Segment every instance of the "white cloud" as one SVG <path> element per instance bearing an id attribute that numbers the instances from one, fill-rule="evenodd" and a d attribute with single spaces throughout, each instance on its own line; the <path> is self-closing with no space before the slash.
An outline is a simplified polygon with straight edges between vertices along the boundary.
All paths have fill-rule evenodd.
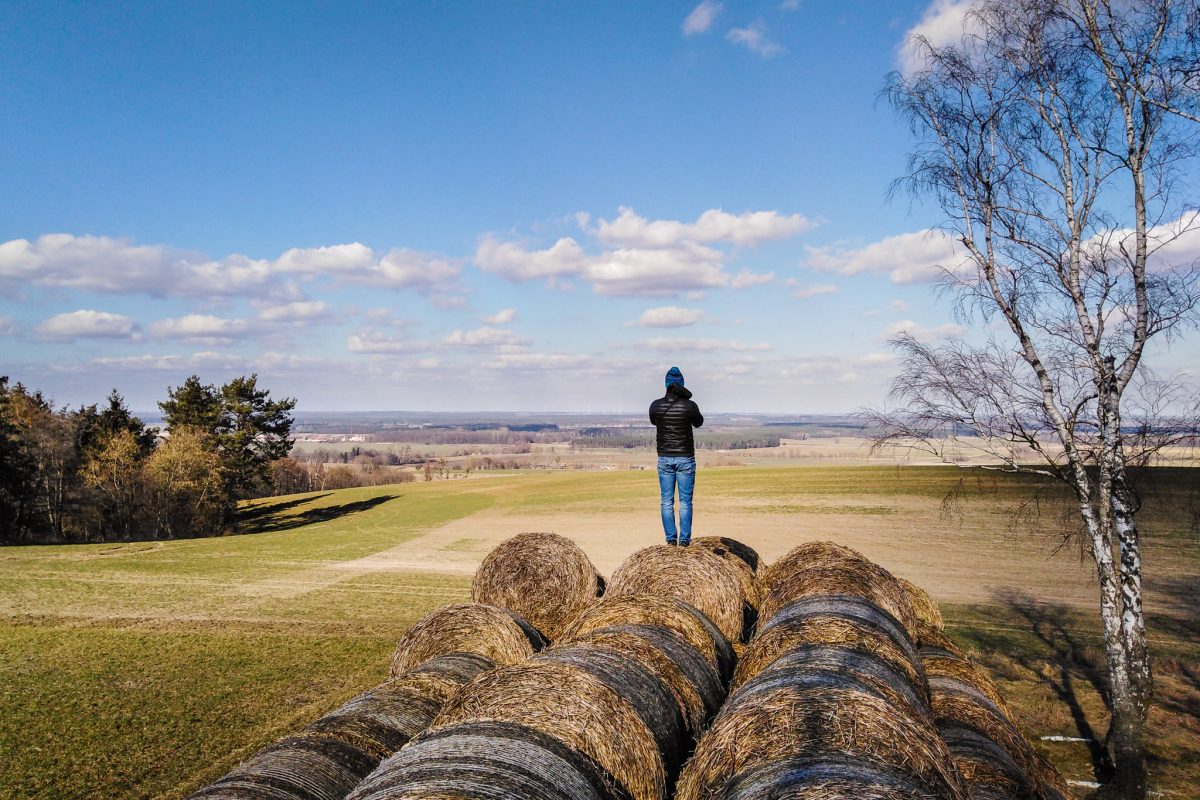
<path id="1" fill-rule="evenodd" d="M 320 279 L 423 292 L 456 291 L 460 268 L 451 261 L 435 255 L 397 249 L 376 260 L 371 249 L 359 243 L 287 250 L 277 260 L 253 259 L 239 253 L 219 259 L 159 245 L 137 245 L 128 240 L 102 236 L 76 236 L 69 234 L 47 234 L 33 241 L 21 239 L 0 243 L 0 281 L 92 292 L 207 298 L 260 297 L 295 294 L 285 278 Z"/>
<path id="2" fill-rule="evenodd" d="M 917 43 L 923 39 L 935 47 L 943 47 L 959 43 L 970 24 L 970 12 L 979 0 L 934 0 L 925 10 L 919 22 L 905 33 L 897 54 L 896 67 L 906 76 L 914 74 L 927 66 Z"/>
<path id="3" fill-rule="evenodd" d="M 770 344 L 764 343 L 747 344 L 736 340 L 728 341 L 709 339 L 681 339 L 662 337 L 656 337 L 641 343 L 639 347 L 660 352 L 711 352 L 723 350 L 728 350 L 738 352 L 754 352 L 767 351 L 771 349 Z"/>
<path id="4" fill-rule="evenodd" d="M 500 325 L 509 324 L 517 318 L 518 313 L 515 308 L 505 308 L 492 315 L 484 317 L 482 321 L 486 324 L 491 325 Z"/>
<path id="5" fill-rule="evenodd" d="M 801 4 L 800 0 L 783 0 L 779 6 L 780 10 L 786 12 L 794 11 L 798 10 Z"/>
<path id="6" fill-rule="evenodd" d="M 787 215 L 774 211 L 754 211 L 735 215 L 719 209 L 710 209 L 702 213 L 693 224 L 674 220 L 648 220 L 627 207 L 621 207 L 615 221 L 599 220 L 595 230 L 596 239 L 607 245 L 651 248 L 660 247 L 674 247 L 685 242 L 700 242 L 705 243 L 726 242 L 738 245 L 755 245 L 764 242 L 792 237 L 811 229 L 815 223 L 798 213 Z"/>
<path id="7" fill-rule="evenodd" d="M 471 349 L 487 349 L 507 347 L 521 347 L 529 344 L 531 340 L 504 328 L 486 326 L 469 331 L 455 330 L 442 341 L 445 346 L 456 348 L 460 347 Z"/>
<path id="8" fill-rule="evenodd" d="M 959 274 L 969 268 L 968 260 L 953 240 L 945 233 L 932 229 L 893 236 L 859 248 L 844 248 L 836 246 L 815 247 L 806 246 L 808 266 L 819 271 L 850 275 L 866 272 L 887 273 L 893 282 L 900 284 L 935 280 L 943 274 L 943 268 Z"/>
<path id="9" fill-rule="evenodd" d="M 422 352 L 429 350 L 429 343 L 418 340 L 384 334 L 374 331 L 362 331 L 349 336 L 347 340 L 347 350 L 352 353 L 367 354 L 398 354 Z"/>
<path id="10" fill-rule="evenodd" d="M 911 320 L 902 320 L 887 327 L 883 333 L 883 338 L 892 338 L 902 333 L 910 335 L 919 341 L 925 342 L 943 338 L 959 337 L 966 333 L 966 328 L 960 325 L 952 323 L 947 323 L 931 328 L 924 327 Z"/>
<path id="11" fill-rule="evenodd" d="M 691 36 L 703 33 L 709 30 L 723 7 L 722 3 L 711 0 L 704 0 L 692 10 L 685 19 L 682 26 L 682 32 L 684 36 Z"/>
<path id="12" fill-rule="evenodd" d="M 76 311 L 54 315 L 35 326 L 33 333 L 39 338 L 54 341 L 73 341 L 77 339 L 135 339 L 140 337 L 140 328 L 137 322 L 128 316 L 99 311 L 82 309 Z"/>
<path id="13" fill-rule="evenodd" d="M 597 293 L 622 296 L 670 296 L 689 291 L 725 287 L 731 283 L 729 277 L 723 270 L 723 254 L 716 250 L 695 244 L 686 243 L 672 249 L 625 248 L 605 253 L 591 261 L 580 276 L 590 282 Z"/>
<path id="14" fill-rule="evenodd" d="M 733 278 L 730 283 L 731 288 L 740 289 L 772 282 L 775 278 L 775 272 L 761 273 L 754 273 L 746 269 L 742 269 Z"/>
<path id="15" fill-rule="evenodd" d="M 819 285 L 802 286 L 796 289 L 793 293 L 793 297 L 800 299 L 806 299 L 829 294 L 835 293 L 839 290 L 837 286 L 832 284 L 823 284 Z"/>
<path id="16" fill-rule="evenodd" d="M 142 370 L 183 372 L 204 370 L 234 370 L 245 369 L 247 365 L 246 361 L 238 357 L 211 351 L 202 351 L 187 355 L 169 354 L 165 355 L 145 354 L 136 356 L 118 357 L 103 357 L 92 360 L 92 365 L 110 370 L 138 371 Z"/>
<path id="17" fill-rule="evenodd" d="M 745 28 L 733 28 L 727 32 L 726 39 L 731 42 L 745 47 L 764 58 L 772 58 L 784 52 L 784 48 L 779 44 L 771 40 L 765 23 L 762 19 L 758 19 Z"/>
<path id="18" fill-rule="evenodd" d="M 571 237 L 560 238 L 553 246 L 545 250 L 531 251 L 514 242 L 502 242 L 489 235 L 484 235 L 477 244 L 474 262 L 482 269 L 512 280 L 525 280 L 577 274 L 588 261 L 581 246 Z"/>
<path id="19" fill-rule="evenodd" d="M 648 309 L 642 313 L 639 319 L 626 323 L 625 327 L 646 327 L 669 328 L 684 327 L 692 325 L 699 321 L 703 316 L 703 311 L 699 309 L 689 309 L 676 306 L 663 306 Z"/>
<path id="20" fill-rule="evenodd" d="M 210 315 L 190 314 L 182 317 L 159 320 L 150 324 L 149 331 L 154 338 L 179 339 L 190 342 L 209 345 L 229 344 L 237 339 L 245 337 L 255 332 L 254 327 L 245 320 L 224 318 Z"/>
<path id="21" fill-rule="evenodd" d="M 526 353 L 503 353 L 482 361 L 478 366 L 489 371 L 538 372 L 561 370 L 575 370 L 590 364 L 591 358 L 584 354 L 547 353 L 530 352 Z"/>
<path id="22" fill-rule="evenodd" d="M 909 311 L 909 304 L 903 300 L 898 299 L 888 303 L 888 309 L 902 313 Z"/>
<path id="23" fill-rule="evenodd" d="M 331 313 L 328 303 L 321 301 L 299 301 L 289 303 L 265 305 L 259 308 L 258 319 L 267 322 L 307 322 L 330 318 Z"/>

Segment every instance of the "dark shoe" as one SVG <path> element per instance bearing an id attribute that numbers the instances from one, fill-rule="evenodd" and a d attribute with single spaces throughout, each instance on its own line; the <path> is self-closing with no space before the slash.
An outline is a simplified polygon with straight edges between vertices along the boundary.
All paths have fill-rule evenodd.
<path id="1" fill-rule="evenodd" d="M 686 547 L 685 548 L 690 546 L 690 540 L 686 541 L 682 541 L 678 542 L 678 546 L 682 547 Z"/>
<path id="2" fill-rule="evenodd" d="M 677 546 L 678 542 L 674 540 L 668 540 L 664 543 L 668 546 Z"/>

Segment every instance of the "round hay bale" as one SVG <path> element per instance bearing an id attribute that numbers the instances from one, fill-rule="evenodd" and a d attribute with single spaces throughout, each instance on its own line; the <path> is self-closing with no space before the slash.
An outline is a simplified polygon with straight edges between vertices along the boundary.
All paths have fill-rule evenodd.
<path id="1" fill-rule="evenodd" d="M 582 753 L 530 727 L 508 723 L 484 722 L 451 726 L 425 735 L 386 761 L 355 790 L 348 800 L 553 800 L 629 800 L 603 768 Z"/>
<path id="2" fill-rule="evenodd" d="M 871 563 L 868 559 L 856 550 L 829 541 L 817 541 L 800 544 L 769 566 L 760 576 L 765 590 L 769 590 L 773 585 L 792 576 L 797 572 L 817 567 L 834 566 L 852 561 Z"/>
<path id="3" fill-rule="evenodd" d="M 869 561 L 846 561 L 837 565 L 816 567 L 793 572 L 771 584 L 759 608 L 761 625 L 769 625 L 771 618 L 786 606 L 804 598 L 822 595 L 850 595 L 864 598 L 890 614 L 901 623 L 910 639 L 916 639 L 916 621 L 908 594 L 894 577 L 885 569 Z"/>
<path id="4" fill-rule="evenodd" d="M 692 538 L 690 546 L 708 550 L 719 556 L 737 558 L 748 566 L 754 574 L 758 575 L 764 564 L 758 553 L 748 545 L 729 537 L 707 536 Z"/>
<path id="5" fill-rule="evenodd" d="M 959 800 L 963 797 L 951 754 L 931 721 L 905 713 L 880 697 L 853 689 L 822 686 L 809 688 L 782 687 L 758 693 L 734 705 L 727 704 L 698 743 L 695 753 L 683 770 L 676 789 L 676 800 L 711 800 L 722 797 L 728 783 L 743 773 L 783 759 L 797 757 L 838 756 L 860 763 L 883 766 L 903 772 L 930 789 L 931 796 Z"/>
<path id="6" fill-rule="evenodd" d="M 741 641 L 745 625 L 745 608 L 749 602 L 736 568 L 723 559 L 705 550 L 662 545 L 656 545 L 638 551 L 627 558 L 613 574 L 608 590 L 609 594 L 618 596 L 648 594 L 681 599 L 704 612 L 731 643 Z"/>
<path id="7" fill-rule="evenodd" d="M 1037 784 L 1003 747 L 986 736 L 970 728 L 953 725 L 946 725 L 939 728 L 953 756 L 964 785 L 971 800 L 1011 800 L 1015 798 L 1035 797 L 1037 793 Z"/>
<path id="8" fill-rule="evenodd" d="M 475 574 L 472 585 L 473 601 L 506 608 L 525 618 L 551 641 L 557 640 L 568 623 L 596 600 L 603 590 L 602 580 L 584 551 L 570 539 L 554 533 L 531 532 L 520 534 L 501 543 L 486 556 Z"/>
<path id="9" fill-rule="evenodd" d="M 951 657 L 961 659 L 966 658 L 960 648 L 942 631 L 937 630 L 927 625 L 918 622 L 917 640 L 919 653 L 924 657 Z"/>
<path id="10" fill-rule="evenodd" d="M 913 611 L 919 628 L 926 626 L 939 631 L 944 630 L 944 620 L 937 604 L 925 590 L 913 583 L 902 578 L 896 578 L 908 594 Z"/>
<path id="11" fill-rule="evenodd" d="M 421 663 L 404 674 L 407 678 L 421 675 L 442 680 L 456 688 L 474 679 L 479 674 L 496 666 L 496 662 L 485 656 L 473 653 L 455 652 L 440 656 L 436 656 Z"/>
<path id="12" fill-rule="evenodd" d="M 414 624 L 404 635 L 398 644 L 391 663 L 391 675 L 395 677 L 431 658 L 452 653 L 471 653 L 484 656 L 499 664 L 511 664 L 524 660 L 545 645 L 545 639 L 530 624 L 509 610 L 484 604 L 453 604 L 434 611 Z"/>
<path id="13" fill-rule="evenodd" d="M 944 684 L 950 686 L 959 683 L 981 694 L 989 705 L 993 707 L 997 713 L 1009 720 L 1013 720 L 1013 715 L 999 689 L 989 675 L 984 670 L 963 657 L 923 654 L 922 660 L 927 677 L 931 680 L 936 677 L 944 680 Z"/>
<path id="14" fill-rule="evenodd" d="M 636 800 L 663 800 L 666 786 L 666 772 L 655 737 L 633 705 L 603 681 L 578 665 L 559 661 L 531 660 L 521 664 L 491 670 L 464 687 L 443 709 L 431 726 L 431 731 L 459 724 L 491 721 L 520 724 L 539 731 L 583 753 L 598 763 Z"/>
<path id="15" fill-rule="evenodd" d="M 866 652 L 831 645 L 806 645 L 789 651 L 729 696 L 727 704 L 732 706 L 760 693 L 777 688 L 810 685 L 848 686 L 872 693 L 904 709 L 912 715 L 931 718 L 931 708 L 922 687 L 915 687 L 908 675 L 885 660 Z M 832 683 L 820 683 L 825 679 Z"/>
<path id="16" fill-rule="evenodd" d="M 788 758 L 772 762 L 737 776 L 727 785 L 722 796 L 726 800 L 858 800 L 928 800 L 937 796 L 927 786 L 903 771 L 885 766 L 834 756 Z"/>
<path id="17" fill-rule="evenodd" d="M 1033 751 L 1038 765 L 1036 777 L 1042 800 L 1074 800 L 1074 794 L 1062 773 L 1040 753 Z"/>
<path id="18" fill-rule="evenodd" d="M 624 654 L 593 643 L 578 642 L 552 648 L 534 657 L 534 661 L 556 662 L 574 665 L 596 677 L 618 694 L 634 708 L 654 737 L 664 766 L 669 777 L 675 773 L 682 760 L 685 735 L 685 724 L 682 710 L 664 679 Z"/>
<path id="19" fill-rule="evenodd" d="M 687 730 L 693 740 L 698 738 L 706 723 L 719 709 L 725 698 L 725 691 L 716 670 L 697 649 L 668 628 L 655 625 L 624 625 L 598 629 L 571 640 L 564 644 L 587 644 L 609 649 L 641 664 L 663 681 L 673 694 L 684 718 Z"/>
<path id="20" fill-rule="evenodd" d="M 731 686 L 731 692 L 764 670 L 774 661 L 793 649 L 809 644 L 835 645 L 868 653 L 883 659 L 902 672 L 919 691 L 927 696 L 922 660 L 902 626 L 890 614 L 860 597 L 841 595 L 807 597 L 781 609 L 757 634 L 739 660 Z"/>
<path id="21" fill-rule="evenodd" d="M 704 613 L 688 603 L 677 598 L 658 595 L 619 595 L 607 594 L 601 600 L 578 617 L 564 633 L 563 641 L 569 641 L 602 628 L 623 625 L 656 625 L 669 629 L 698 650 L 717 672 L 723 682 L 727 681 L 732 673 L 734 655 L 730 642 Z"/>
<path id="22" fill-rule="evenodd" d="M 339 800 L 346 796 L 378 763 L 377 759 L 338 739 L 315 733 L 305 733 L 285 738 L 269 746 L 219 780 L 190 796 L 210 800 Z"/>

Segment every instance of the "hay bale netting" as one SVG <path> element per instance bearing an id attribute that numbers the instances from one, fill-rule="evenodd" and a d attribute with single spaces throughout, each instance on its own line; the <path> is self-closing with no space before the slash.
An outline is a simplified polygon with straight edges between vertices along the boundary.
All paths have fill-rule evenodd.
<path id="1" fill-rule="evenodd" d="M 727 788 L 748 773 L 793 758 L 841 758 L 860 765 L 894 771 L 921 788 L 927 798 L 942 800 L 965 800 L 950 752 L 930 719 L 912 715 L 877 695 L 854 688 L 827 686 L 775 687 L 727 704 L 698 743 L 695 753 L 683 770 L 676 789 L 676 800 L 714 800 L 726 797 Z M 792 788 L 773 796 L 792 797 Z M 845 797 L 860 797 L 854 792 Z"/>
<path id="2" fill-rule="evenodd" d="M 642 665 L 660 679 L 672 693 L 683 716 L 687 732 L 692 740 L 697 739 L 708 721 L 719 709 L 725 698 L 725 691 L 720 677 L 716 670 L 696 648 L 670 629 L 656 625 L 621 625 L 596 630 L 570 640 L 564 644 L 592 645 L 611 650 Z"/>
<path id="3" fill-rule="evenodd" d="M 871 654 L 884 660 L 903 673 L 909 681 L 922 695 L 927 696 L 923 663 L 916 648 L 903 627 L 892 615 L 865 599 L 850 595 L 830 595 L 805 598 L 785 607 L 763 625 L 739 659 L 731 685 L 731 691 L 750 680 L 790 651 L 806 645 L 834 645 Z"/>
<path id="4" fill-rule="evenodd" d="M 554 533 L 522 533 L 501 543 L 486 556 L 475 574 L 472 586 L 473 601 L 507 608 L 524 618 L 552 641 L 558 639 L 566 625 L 602 594 L 605 583 L 583 550 L 570 539 Z"/>
<path id="5" fill-rule="evenodd" d="M 569 664 L 584 670 L 605 684 L 632 706 L 653 735 L 669 783 L 678 770 L 685 752 L 685 723 L 683 711 L 664 678 L 625 654 L 594 643 L 578 642 L 573 644 L 557 646 L 535 656 L 533 661 Z"/>
<path id="6" fill-rule="evenodd" d="M 500 664 L 513 664 L 525 659 L 546 645 L 545 640 L 537 630 L 517 614 L 500 607 L 476 603 L 448 605 L 429 614 L 413 625 L 399 641 L 391 663 L 391 675 L 395 677 L 431 658 L 452 653 L 471 653 L 484 656 Z"/>
<path id="7" fill-rule="evenodd" d="M 726 800 L 858 800 L 929 800 L 930 794 L 922 783 L 903 771 L 885 766 L 837 756 L 783 758 L 740 774 L 727 785 L 722 796 Z"/>
<path id="8" fill-rule="evenodd" d="M 445 706 L 430 728 L 430 732 L 460 724 L 490 722 L 518 724 L 538 731 L 578 751 L 599 764 L 635 800 L 663 800 L 666 788 L 666 772 L 654 734 L 647 726 L 635 707 L 605 682 L 577 664 L 533 658 L 524 663 L 488 671 L 466 686 Z"/>
<path id="9" fill-rule="evenodd" d="M 823 595 L 850 595 L 864 598 L 890 614 L 902 625 L 910 639 L 916 641 L 917 623 L 908 594 L 890 572 L 878 565 L 868 561 L 845 560 L 839 563 L 799 570 L 781 576 L 770 585 L 760 607 L 760 627 L 767 624 L 783 608 L 801 599 Z"/>
<path id="10" fill-rule="evenodd" d="M 686 602 L 675 597 L 656 595 L 622 595 L 607 594 L 595 605 L 591 607 L 573 621 L 564 634 L 562 641 L 569 641 L 603 628 L 622 625 L 655 625 L 669 629 L 698 650 L 715 670 L 723 682 L 727 682 L 733 670 L 734 656 L 730 642 L 711 620 L 700 610 Z"/>
<path id="11" fill-rule="evenodd" d="M 835 566 L 849 561 L 870 562 L 867 558 L 857 551 L 845 546 L 826 541 L 816 541 L 798 545 L 768 567 L 760 575 L 765 590 L 782 580 L 787 579 L 799 571 L 825 566 Z"/>
<path id="12" fill-rule="evenodd" d="M 748 545 L 730 537 L 706 536 L 691 539 L 690 546 L 711 551 L 716 555 L 724 557 L 734 557 L 747 565 L 755 575 L 759 574 L 764 564 L 758 553 Z"/>
<path id="13" fill-rule="evenodd" d="M 310 798 L 342 798 L 383 760 L 428 726 L 446 702 L 463 685 L 494 665 L 490 659 L 472 654 L 453 654 L 429 660 L 415 669 L 355 697 L 337 709 L 313 722 L 297 735 L 287 737 L 263 749 L 222 778 L 191 796 L 211 800 L 226 798 L 276 800 Z"/>
<path id="14" fill-rule="evenodd" d="M 944 620 L 937 604 L 925 590 L 913 583 L 902 578 L 896 578 L 908 594 L 919 628 L 926 627 L 939 631 L 944 631 Z"/>
<path id="15" fill-rule="evenodd" d="M 535 729 L 513 723 L 483 722 L 451 726 L 426 734 L 387 760 L 351 793 L 350 800 L 538 800 L 630 800 L 628 796 L 602 767 L 583 753 Z"/>
<path id="16" fill-rule="evenodd" d="M 745 614 L 750 603 L 736 568 L 722 558 L 706 550 L 662 545 L 655 545 L 638 551 L 627 558 L 613 574 L 607 592 L 615 596 L 648 594 L 679 598 L 703 612 L 720 630 L 727 640 L 732 643 L 741 642 L 746 623 Z"/>

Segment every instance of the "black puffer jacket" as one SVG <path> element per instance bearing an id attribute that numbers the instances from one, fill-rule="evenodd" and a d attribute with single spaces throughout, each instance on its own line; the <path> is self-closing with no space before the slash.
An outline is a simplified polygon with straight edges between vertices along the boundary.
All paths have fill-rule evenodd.
<path id="1" fill-rule="evenodd" d="M 703 426 L 703 417 L 696 403 L 691 400 L 692 393 L 682 385 L 672 384 L 667 389 L 665 396 L 654 401 L 649 407 L 649 419 L 657 428 L 656 440 L 658 456 L 695 456 L 693 428 Z"/>

